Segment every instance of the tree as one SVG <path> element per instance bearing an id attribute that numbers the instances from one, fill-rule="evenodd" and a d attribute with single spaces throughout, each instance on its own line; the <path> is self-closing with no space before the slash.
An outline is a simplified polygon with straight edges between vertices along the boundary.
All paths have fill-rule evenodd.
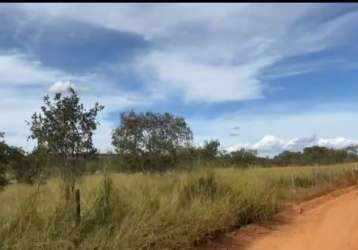
<path id="1" fill-rule="evenodd" d="M 2 186 L 7 184 L 6 171 L 6 165 L 8 161 L 7 152 L 8 147 L 3 139 L 4 137 L 4 133 L 2 132 L 0 132 L 0 186 Z"/>
<path id="2" fill-rule="evenodd" d="M 25 183 L 29 184 L 33 184 L 37 181 L 40 181 L 40 178 L 43 173 L 44 168 L 44 164 L 40 160 L 38 150 L 35 150 L 29 154 L 27 154 L 20 148 L 12 147 L 10 148 L 9 165 L 9 172 L 17 182 Z"/>
<path id="3" fill-rule="evenodd" d="M 71 187 L 65 192 L 73 191 L 75 182 L 75 175 L 79 173 L 76 168 L 79 159 L 86 157 L 96 152 L 92 141 L 93 134 L 99 124 L 96 120 L 97 115 L 104 107 L 96 103 L 95 106 L 88 111 L 85 110 L 83 104 L 80 103 L 80 99 L 76 92 L 73 88 L 69 88 L 68 93 L 64 95 L 60 93 L 56 93 L 52 102 L 47 94 L 44 98 L 44 104 L 41 108 L 42 113 L 34 113 L 31 118 L 31 123 L 29 122 L 31 132 L 30 139 L 37 140 L 37 149 L 44 150 L 49 154 L 58 158 L 61 162 L 61 175 L 64 180 Z"/>
<path id="4" fill-rule="evenodd" d="M 232 164 L 234 165 L 246 167 L 253 165 L 255 165 L 258 159 L 257 155 L 257 151 L 255 150 L 241 148 L 240 150 L 237 150 L 230 153 L 230 159 Z"/>
<path id="5" fill-rule="evenodd" d="M 274 157 L 273 160 L 277 165 L 282 166 L 297 165 L 301 165 L 304 163 L 303 160 L 302 153 L 298 152 L 293 152 L 286 150 L 282 152 Z"/>
<path id="6" fill-rule="evenodd" d="M 217 140 L 212 140 L 208 141 L 205 141 L 202 150 L 203 159 L 208 160 L 213 160 L 218 156 L 219 152 L 220 142 Z"/>
<path id="7" fill-rule="evenodd" d="M 40 163 L 39 165 L 40 160 L 38 156 L 38 152 L 35 150 L 30 154 L 26 154 L 24 150 L 18 147 L 12 146 L 7 145 L 3 139 L 5 133 L 0 133 L 0 186 L 8 183 L 12 179 L 22 183 L 33 184 L 37 180 L 40 175 L 42 170 Z"/>
<path id="8" fill-rule="evenodd" d="M 150 112 L 143 113 L 137 113 L 130 111 L 121 114 L 121 121 L 119 127 L 114 130 L 112 136 L 112 143 L 120 157 L 124 165 L 131 170 L 162 170 L 166 168 L 171 167 L 177 163 L 177 154 L 178 150 L 191 144 L 193 135 L 191 130 L 185 121 L 183 117 L 178 117 L 168 113 L 163 114 Z"/>

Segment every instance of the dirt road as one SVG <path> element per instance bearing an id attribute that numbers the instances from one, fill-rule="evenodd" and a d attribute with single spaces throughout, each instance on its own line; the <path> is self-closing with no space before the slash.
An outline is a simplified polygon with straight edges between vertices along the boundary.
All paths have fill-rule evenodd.
<path id="1" fill-rule="evenodd" d="M 251 225 L 224 236 L 217 242 L 208 249 L 212 250 L 216 249 L 239 250 L 358 250 L 358 187 L 352 187 L 334 192 L 307 202 L 304 202 L 289 209 L 279 215 L 280 222 L 270 228 Z"/>

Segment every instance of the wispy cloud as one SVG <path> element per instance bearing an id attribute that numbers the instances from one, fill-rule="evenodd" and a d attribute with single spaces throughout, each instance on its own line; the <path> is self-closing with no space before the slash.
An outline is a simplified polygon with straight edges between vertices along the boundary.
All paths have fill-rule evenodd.
<path id="1" fill-rule="evenodd" d="M 23 55 L 19 54 L 6 54 L 4 55 L 0 55 L 0 74 L 1 76 L 0 85 L 9 85 L 13 86 L 15 85 L 38 84 L 47 84 L 56 80 L 64 76 L 64 73 L 60 71 L 44 67 L 39 61 L 32 60 Z"/>
<path id="2" fill-rule="evenodd" d="M 109 132 L 113 126 L 113 115 L 121 110 L 133 107 L 144 108 L 173 99 L 175 103 L 190 106 L 211 104 L 215 105 L 265 99 L 271 92 L 270 80 L 295 75 L 307 74 L 330 67 L 349 64 L 352 58 L 320 58 L 313 60 L 310 56 L 338 47 L 350 46 L 356 39 L 358 15 L 357 5 L 319 4 L 214 4 L 90 4 L 86 5 L 70 4 L 7 4 L 1 13 L 0 18 L 6 25 L 1 26 L 0 49 L 0 87 L 0 105 L 7 108 L 0 116 L 0 130 L 7 130 L 11 140 L 18 145 L 23 145 L 19 131 L 27 131 L 23 121 L 40 106 L 41 98 L 48 91 L 61 91 L 69 85 L 67 81 L 76 84 L 86 105 L 90 105 L 96 101 L 107 106 L 101 118 L 103 126 L 98 133 L 98 145 L 105 149 L 110 142 Z M 349 137 L 353 135 L 354 112 L 341 113 L 337 111 L 325 112 L 321 110 L 313 114 L 309 113 L 289 115 L 266 114 L 259 117 L 249 116 L 223 115 L 215 119 L 201 121 L 198 117 L 191 118 L 198 141 L 215 136 L 221 139 L 226 146 L 237 144 L 238 138 L 250 146 L 266 134 L 273 134 L 283 138 L 303 137 L 320 132 L 321 138 Z M 232 128 L 240 124 L 240 134 Z M 345 126 L 349 127 L 349 132 L 344 132 Z M 175 109 L 169 105 L 168 110 Z"/>
<path id="3" fill-rule="evenodd" d="M 139 74 L 145 74 L 152 84 L 157 81 L 158 90 L 165 94 L 179 91 L 187 102 L 211 102 L 240 101 L 258 98 L 265 96 L 265 83 L 262 79 L 266 70 L 283 60 L 290 57 L 320 51 L 343 42 L 348 33 L 342 30 L 352 30 L 357 19 L 356 8 L 346 9 L 342 12 L 337 6 L 302 4 L 298 6 L 285 4 L 278 5 L 264 4 L 234 4 L 201 5 L 185 4 L 150 4 L 146 5 L 134 4 L 118 4 L 108 5 L 92 4 L 86 6 L 61 4 L 51 5 L 42 4 L 37 6 L 29 5 L 22 5 L 23 10 L 55 22 L 66 22 L 74 20 L 99 26 L 113 30 L 131 32 L 143 37 L 152 43 L 154 50 L 144 54 L 140 59 L 142 67 L 137 67 Z M 280 72 L 272 73 L 272 77 L 279 77 L 310 72 L 321 68 L 316 65 L 310 68 L 292 65 L 288 67 L 280 68 Z M 332 14 L 330 18 L 317 18 L 325 14 L 317 11 L 323 7 L 327 12 Z"/>
<path id="4" fill-rule="evenodd" d="M 265 60 L 246 65 L 236 65 L 227 66 L 204 64 L 193 60 L 182 55 L 178 55 L 170 53 L 155 52 L 147 57 L 140 65 L 141 69 L 146 69 L 155 73 L 151 82 L 152 84 L 156 81 L 160 83 L 161 88 L 168 88 L 174 91 L 182 91 L 187 101 L 212 102 L 239 100 L 245 100 L 262 97 L 262 90 L 256 77 L 258 69 L 263 65 L 268 64 Z"/>

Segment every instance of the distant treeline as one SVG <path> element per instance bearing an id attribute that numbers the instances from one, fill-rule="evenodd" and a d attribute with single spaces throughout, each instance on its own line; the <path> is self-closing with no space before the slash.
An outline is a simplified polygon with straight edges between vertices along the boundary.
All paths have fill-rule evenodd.
<path id="1" fill-rule="evenodd" d="M 173 155 L 168 154 L 162 155 L 143 155 L 139 156 L 127 154 L 109 153 L 97 153 L 88 158 L 84 158 L 76 162 L 76 168 L 79 173 L 83 173 L 92 174 L 107 168 L 112 171 L 123 172 L 153 172 L 166 171 L 176 169 L 188 169 L 200 166 L 221 167 L 231 167 L 246 168 L 254 166 L 270 167 L 273 166 L 293 166 L 326 165 L 358 161 L 358 156 L 353 147 L 343 149 L 339 150 L 316 146 L 306 148 L 301 152 L 295 152 L 285 151 L 272 158 L 258 156 L 255 150 L 242 149 L 235 151 L 229 152 L 219 149 L 220 143 L 216 140 L 206 141 L 203 146 L 196 147 L 192 146 L 183 147 Z M 28 153 L 19 148 L 7 145 L 4 141 L 0 141 L 0 185 L 8 184 L 11 181 L 31 183 L 43 180 L 50 176 L 58 175 L 58 169 L 63 162 L 60 157 L 38 150 Z"/>
<path id="2" fill-rule="evenodd" d="M 327 165 L 352 162 L 358 161 L 358 155 L 356 152 L 354 147 L 350 147 L 343 149 L 334 149 L 317 146 L 307 147 L 301 152 L 284 151 L 272 158 L 258 156 L 257 150 L 243 149 L 229 152 L 218 148 L 220 144 L 218 140 L 212 140 L 210 141 L 206 141 L 203 146 L 185 148 L 176 154 L 176 160 L 171 164 L 159 164 L 160 160 L 151 165 L 142 164 L 145 170 L 169 170 L 175 168 L 191 168 L 199 166 L 226 167 L 233 167 L 244 168 L 256 166 L 268 167 L 277 166 L 298 166 Z M 121 161 L 121 155 L 112 155 L 113 159 L 117 159 L 118 165 L 121 171 L 126 171 L 141 170 L 134 168 L 129 168 L 125 161 Z"/>
<path id="3" fill-rule="evenodd" d="M 199 166 L 224 167 L 231 167 L 246 168 L 256 166 L 268 167 L 277 166 L 301 166 L 324 165 L 353 162 L 358 161 L 358 156 L 355 147 L 349 147 L 342 149 L 335 149 L 317 146 L 307 147 L 300 152 L 284 151 L 272 158 L 259 156 L 257 151 L 243 148 L 238 150 L 229 152 L 225 150 L 220 150 L 220 142 L 217 140 L 205 141 L 203 146 L 194 147 L 190 146 L 183 148 L 174 155 L 175 160 L 170 164 L 163 159 L 151 164 L 145 163 L 141 166 L 146 170 L 152 171 L 169 170 L 175 168 L 193 168 Z M 103 158 L 112 159 L 117 162 L 116 166 L 119 171 L 139 171 L 144 170 L 139 168 L 140 164 L 129 166 L 126 162 L 120 155 L 102 155 Z M 156 157 L 160 160 L 160 155 Z"/>
<path id="4" fill-rule="evenodd" d="M 204 146 L 193 146 L 193 133 L 184 118 L 169 113 L 139 112 L 132 111 L 121 113 L 119 125 L 112 132 L 112 141 L 115 151 L 107 154 L 99 153 L 93 145 L 92 137 L 98 125 L 96 119 L 97 115 L 104 107 L 96 103 L 94 107 L 88 111 L 84 109 L 76 92 L 72 88 L 68 95 L 56 94 L 51 102 L 49 95 L 44 97 L 44 104 L 41 108 L 42 112 L 36 113 L 31 117 L 30 128 L 30 138 L 36 140 L 37 144 L 32 152 L 25 152 L 20 148 L 8 145 L 5 141 L 4 134 L 0 132 L 0 186 L 12 181 L 32 183 L 43 180 L 49 176 L 60 175 L 73 185 L 75 177 L 84 173 L 94 173 L 105 168 L 109 168 L 113 171 L 132 172 L 151 172 L 165 171 L 179 168 L 184 169 L 189 169 L 199 166 L 227 167 L 231 166 L 243 168 L 253 166 L 291 166 L 324 165 L 358 161 L 358 157 L 355 146 L 338 150 L 315 146 L 306 148 L 301 152 L 284 151 L 273 158 L 258 157 L 257 151 L 245 149 L 229 152 L 220 149 L 220 142 L 216 140 L 205 141 Z"/>

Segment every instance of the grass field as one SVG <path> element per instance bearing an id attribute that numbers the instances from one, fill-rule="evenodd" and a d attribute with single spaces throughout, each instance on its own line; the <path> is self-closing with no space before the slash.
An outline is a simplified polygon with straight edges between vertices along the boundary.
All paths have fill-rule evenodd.
<path id="1" fill-rule="evenodd" d="M 189 172 L 174 172 L 162 174 L 110 174 L 106 177 L 99 175 L 82 177 L 78 184 L 81 191 L 82 221 L 77 225 L 68 220 L 68 213 L 61 201 L 61 183 L 55 179 L 40 187 L 16 184 L 7 186 L 0 194 L 0 249 L 147 249 L 191 249 L 202 241 L 219 233 L 253 222 L 267 223 L 286 201 L 301 199 L 306 199 L 341 186 L 357 183 L 358 177 L 357 163 L 334 166 L 271 168 L 252 168 L 244 170 L 230 168 L 222 169 L 199 168 Z"/>

